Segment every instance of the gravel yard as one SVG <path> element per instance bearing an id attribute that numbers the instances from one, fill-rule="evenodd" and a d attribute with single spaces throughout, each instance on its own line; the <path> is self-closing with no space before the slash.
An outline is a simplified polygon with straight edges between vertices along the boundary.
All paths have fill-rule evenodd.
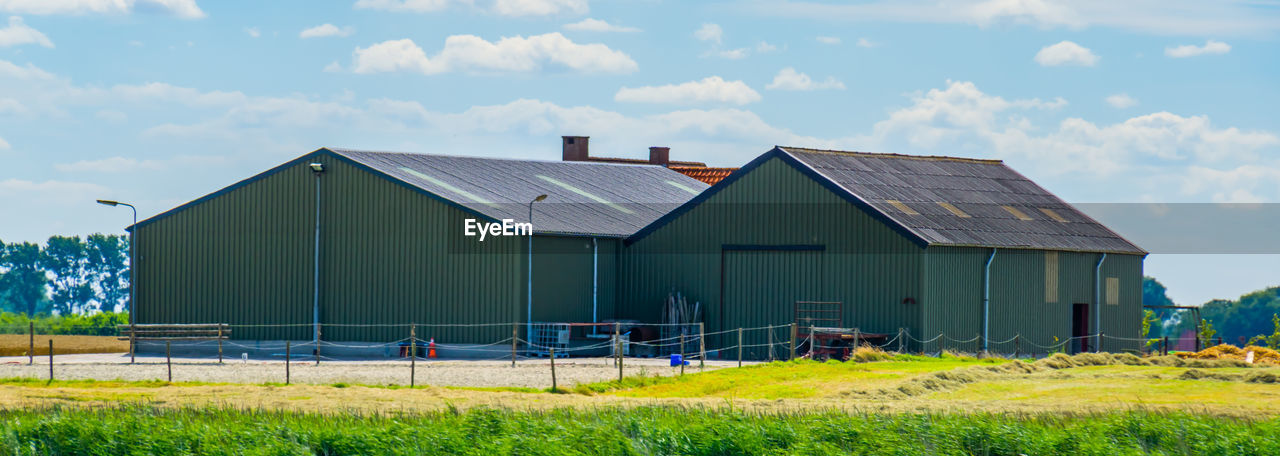
<path id="1" fill-rule="evenodd" d="M 423 385 L 471 387 L 518 387 L 547 388 L 551 386 L 551 373 L 548 360 L 544 359 L 519 360 L 513 369 L 509 361 L 433 360 L 418 360 L 416 368 L 416 384 Z M 408 361 L 380 361 L 323 361 L 318 366 L 312 361 L 294 361 L 290 367 L 292 382 L 317 384 L 408 385 L 411 365 Z M 143 380 L 166 380 L 167 368 L 163 357 L 139 356 L 137 364 L 129 364 L 128 355 L 109 354 L 55 356 L 54 375 L 57 380 L 85 379 L 138 381 Z M 203 359 L 173 358 L 173 381 L 258 384 L 263 383 L 284 383 L 286 365 L 281 361 L 245 361 L 228 359 L 222 364 Z M 556 373 L 558 385 L 563 387 L 618 378 L 618 370 L 611 359 L 603 358 L 556 359 Z M 37 358 L 35 365 L 29 365 L 26 357 L 0 357 L 0 378 L 25 378 L 48 379 L 49 367 L 47 358 Z M 665 359 L 625 359 L 624 375 L 671 375 L 679 373 L 679 369 L 670 367 Z M 736 366 L 736 361 L 707 361 L 706 370 Z M 699 371 L 695 360 L 685 371 L 690 374 Z"/>

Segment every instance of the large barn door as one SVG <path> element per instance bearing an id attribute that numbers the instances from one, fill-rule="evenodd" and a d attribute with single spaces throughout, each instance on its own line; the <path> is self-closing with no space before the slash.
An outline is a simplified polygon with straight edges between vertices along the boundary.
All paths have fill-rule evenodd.
<path id="1" fill-rule="evenodd" d="M 722 329 L 732 331 L 738 329 L 790 324 L 794 319 L 794 306 L 796 301 L 815 301 L 823 299 L 822 292 L 821 250 L 724 250 L 723 288 Z M 788 351 L 789 328 L 783 327 L 771 331 L 751 330 L 744 332 L 744 345 L 759 345 L 774 342 L 773 358 L 786 358 Z M 750 359 L 768 359 L 769 353 L 768 346 L 744 347 L 744 357 Z M 727 338 L 725 346 L 736 345 L 736 333 L 730 333 L 733 337 Z"/>

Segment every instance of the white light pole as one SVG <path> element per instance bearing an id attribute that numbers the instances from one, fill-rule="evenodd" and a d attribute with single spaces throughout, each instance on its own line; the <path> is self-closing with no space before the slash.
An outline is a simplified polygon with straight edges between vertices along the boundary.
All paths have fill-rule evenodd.
<path id="1" fill-rule="evenodd" d="M 533 282 L 532 278 L 533 270 L 533 239 L 534 235 L 533 222 L 533 204 L 544 200 L 549 196 L 546 194 L 540 194 L 528 203 L 529 213 L 529 221 L 530 227 L 528 243 L 528 273 L 527 302 L 526 331 L 527 342 L 532 344 L 532 306 L 533 298 L 532 294 L 533 288 Z"/>

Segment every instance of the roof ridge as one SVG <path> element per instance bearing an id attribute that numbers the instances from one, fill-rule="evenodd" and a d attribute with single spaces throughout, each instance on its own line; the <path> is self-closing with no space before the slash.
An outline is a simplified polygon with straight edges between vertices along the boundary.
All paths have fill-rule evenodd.
<path id="1" fill-rule="evenodd" d="M 835 155 L 851 156 L 875 158 L 884 158 L 918 160 L 927 161 L 947 161 L 982 164 L 1004 164 L 1003 160 L 997 159 L 984 159 L 961 157 L 926 155 L 913 155 L 893 153 L 886 153 L 819 149 L 802 147 L 782 146 L 777 146 L 785 150 L 806 153 L 815 153 Z"/>
<path id="2" fill-rule="evenodd" d="M 582 164 L 605 166 L 634 166 L 663 167 L 659 165 L 646 163 L 628 163 L 593 161 L 570 161 L 527 158 L 494 157 L 471 155 L 462 155 L 442 153 L 434 153 L 391 151 L 385 151 L 345 148 L 323 147 L 326 149 L 342 156 L 348 153 L 380 154 L 391 155 L 408 155 L 472 159 L 517 162 L 552 163 Z"/>

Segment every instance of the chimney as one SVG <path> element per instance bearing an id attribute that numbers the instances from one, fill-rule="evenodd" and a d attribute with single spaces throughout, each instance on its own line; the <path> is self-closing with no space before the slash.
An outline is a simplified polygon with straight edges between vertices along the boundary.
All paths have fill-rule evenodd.
<path id="1" fill-rule="evenodd" d="M 668 166 L 670 163 L 670 147 L 655 147 L 649 147 L 649 163 L 664 166 Z"/>
<path id="2" fill-rule="evenodd" d="M 589 137 L 583 136 L 562 136 L 562 161 L 587 161 L 589 157 L 589 152 L 588 145 Z"/>

